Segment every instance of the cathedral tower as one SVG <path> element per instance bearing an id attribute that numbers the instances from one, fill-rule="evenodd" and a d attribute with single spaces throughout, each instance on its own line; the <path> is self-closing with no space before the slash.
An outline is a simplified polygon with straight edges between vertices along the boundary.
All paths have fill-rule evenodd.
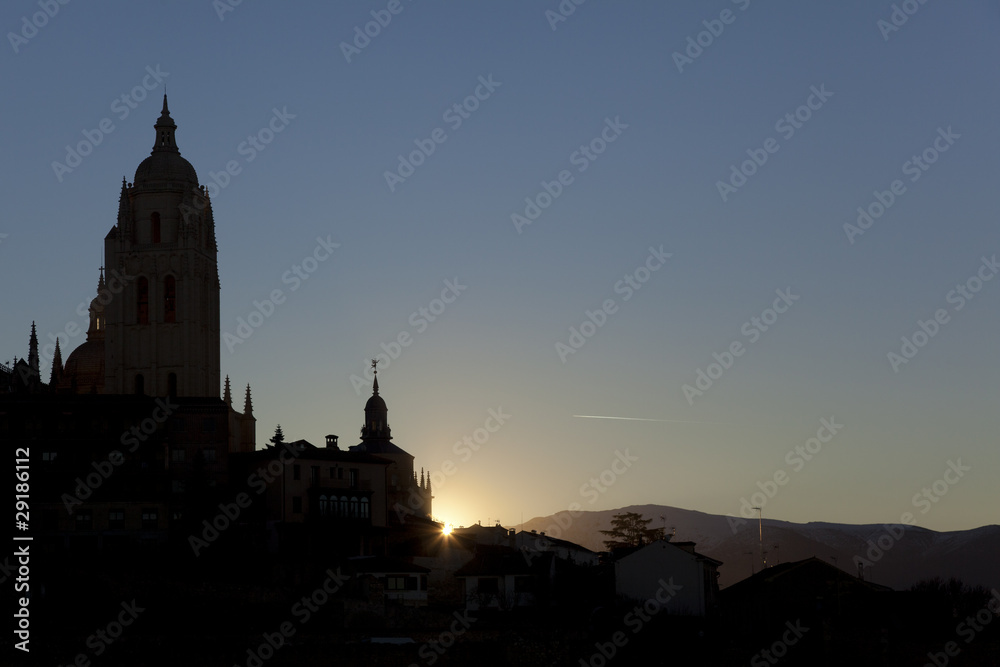
<path id="1" fill-rule="evenodd" d="M 120 394 L 139 393 L 157 396 L 219 397 L 220 385 L 220 290 L 214 222 L 210 200 L 192 165 L 180 155 L 175 138 L 176 125 L 171 117 L 165 94 L 161 114 L 154 126 L 156 133 L 152 154 L 139 165 L 131 185 L 123 180 L 117 222 L 104 241 L 109 280 L 115 271 L 125 289 L 106 305 L 105 361 L 105 393 Z"/>

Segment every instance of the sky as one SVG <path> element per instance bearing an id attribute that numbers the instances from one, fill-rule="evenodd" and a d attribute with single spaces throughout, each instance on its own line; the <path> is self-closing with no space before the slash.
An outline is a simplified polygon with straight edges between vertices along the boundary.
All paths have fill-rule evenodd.
<path id="1" fill-rule="evenodd" d="M 72 323 L 87 328 L 76 307 L 94 297 L 104 237 L 115 222 L 121 183 L 150 152 L 165 86 L 181 152 L 213 195 L 221 281 L 221 368 L 238 390 L 251 383 L 259 446 L 281 425 L 286 437 L 320 444 L 330 432 L 355 445 L 370 391 L 369 359 L 381 354 L 379 380 L 394 438 L 434 480 L 434 516 L 452 524 L 519 521 L 572 508 L 595 511 L 649 502 L 735 516 L 757 504 L 766 518 L 853 523 L 913 522 L 940 531 L 995 524 L 1000 503 L 997 392 L 1000 227 L 997 220 L 1000 6 L 993 0 L 800 2 L 751 0 L 698 2 L 509 1 L 500 3 L 195 1 L 97 3 L 13 0 L 0 7 L 2 95 L 0 257 L 2 359 L 25 356 L 32 320 L 44 344 Z M 64 357 L 85 338 L 63 336 Z"/>

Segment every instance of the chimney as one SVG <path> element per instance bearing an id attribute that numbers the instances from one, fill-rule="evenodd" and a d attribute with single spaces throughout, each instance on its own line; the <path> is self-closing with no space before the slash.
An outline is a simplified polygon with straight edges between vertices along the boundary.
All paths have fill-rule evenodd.
<path id="1" fill-rule="evenodd" d="M 339 450 L 338 443 L 338 436 L 336 435 L 330 434 L 326 436 L 326 449 L 332 449 Z"/>

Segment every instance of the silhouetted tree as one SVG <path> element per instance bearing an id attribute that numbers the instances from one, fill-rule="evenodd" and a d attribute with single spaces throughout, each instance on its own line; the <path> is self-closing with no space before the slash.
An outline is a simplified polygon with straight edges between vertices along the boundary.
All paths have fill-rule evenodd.
<path id="1" fill-rule="evenodd" d="M 990 599 L 989 591 L 982 585 L 971 586 L 952 576 L 946 581 L 939 577 L 928 579 L 923 579 L 911 586 L 910 591 L 918 595 L 934 606 L 948 612 L 953 617 L 957 615 L 974 614 L 980 609 L 984 608 Z"/>
<path id="2" fill-rule="evenodd" d="M 612 529 L 599 531 L 610 538 L 604 541 L 605 548 L 609 550 L 625 547 L 638 546 L 665 538 L 665 528 L 652 529 L 647 526 L 653 519 L 644 519 L 641 514 L 630 512 L 625 513 L 614 515 L 612 519 Z"/>
<path id="3" fill-rule="evenodd" d="M 274 446 L 278 446 L 284 444 L 285 440 L 281 426 L 278 424 L 276 428 L 275 432 L 270 441 Z"/>

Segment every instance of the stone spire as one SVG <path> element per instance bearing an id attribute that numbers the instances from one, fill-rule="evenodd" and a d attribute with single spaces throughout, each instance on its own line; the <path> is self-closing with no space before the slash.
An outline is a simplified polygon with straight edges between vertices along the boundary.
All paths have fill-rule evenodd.
<path id="1" fill-rule="evenodd" d="M 87 334 L 87 341 L 96 340 L 104 340 L 105 334 L 105 307 L 101 300 L 101 296 L 107 289 L 104 274 L 104 267 L 100 267 L 99 271 L 98 296 L 92 300 L 89 309 L 90 323 Z"/>
<path id="2" fill-rule="evenodd" d="M 129 194 L 128 185 L 124 176 L 123 177 L 119 200 L 119 206 L 117 216 L 117 224 L 111 229 L 106 238 L 109 239 L 132 238 L 134 234 L 133 219 Z"/>
<path id="3" fill-rule="evenodd" d="M 39 377 L 39 365 L 38 342 L 35 323 L 33 320 L 29 344 L 29 353 L 28 362 L 31 372 L 34 376 Z"/>
<path id="4" fill-rule="evenodd" d="M 166 93 L 164 93 L 163 105 L 161 114 L 153 128 L 157 130 L 156 138 L 152 152 L 168 152 L 179 153 L 176 143 L 175 137 L 176 125 L 169 113 Z"/>
<path id="5" fill-rule="evenodd" d="M 245 401 L 244 412 L 244 416 L 248 417 L 252 416 L 253 406 L 252 408 L 251 390 L 249 382 L 247 385 Z"/>
<path id="6" fill-rule="evenodd" d="M 232 408 L 232 397 L 231 392 L 230 379 L 228 374 L 225 379 L 224 398 L 224 402 Z"/>
<path id="7" fill-rule="evenodd" d="M 63 365 L 60 344 L 60 339 L 56 336 L 55 350 L 53 360 L 49 384 L 51 388 L 55 388 L 60 382 L 63 371 Z"/>

